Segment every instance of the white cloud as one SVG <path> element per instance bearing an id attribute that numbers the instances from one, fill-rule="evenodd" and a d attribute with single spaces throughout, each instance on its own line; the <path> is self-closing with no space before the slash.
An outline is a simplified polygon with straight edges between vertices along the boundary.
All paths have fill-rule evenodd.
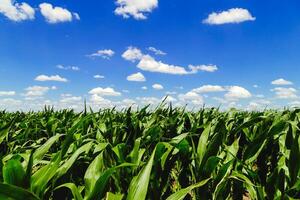
<path id="1" fill-rule="evenodd" d="M 68 97 L 72 97 L 73 95 L 68 93 L 65 93 L 61 94 L 62 99 L 63 98 Z"/>
<path id="2" fill-rule="evenodd" d="M 76 66 L 69 66 L 57 65 L 56 67 L 59 69 L 65 70 L 69 70 L 78 71 L 80 70 L 80 68 Z"/>
<path id="3" fill-rule="evenodd" d="M 25 93 L 25 96 L 30 97 L 36 97 L 45 95 L 49 90 L 50 89 L 49 87 L 37 86 L 32 86 L 30 87 L 29 87 L 24 90 L 28 91 Z"/>
<path id="4" fill-rule="evenodd" d="M 217 85 L 204 85 L 198 88 L 196 88 L 192 90 L 193 92 L 202 93 L 217 92 L 221 92 L 225 91 L 225 88 L 221 86 Z"/>
<path id="5" fill-rule="evenodd" d="M 137 65 L 138 68 L 145 71 L 164 73 L 168 74 L 181 75 L 194 74 L 200 71 L 214 72 L 218 69 L 216 66 L 212 65 L 201 65 L 197 66 L 189 65 L 189 71 L 184 68 L 184 67 L 173 65 L 167 64 L 160 61 L 157 61 L 156 59 L 149 55 L 144 55 L 141 51 L 141 50 L 135 47 L 130 47 L 123 53 L 122 57 L 126 60 L 134 62 L 135 61 L 139 61 Z"/>
<path id="6" fill-rule="evenodd" d="M 66 82 L 69 81 L 65 78 L 61 77 L 58 75 L 46 76 L 48 75 L 40 75 L 36 77 L 35 80 L 38 81 L 53 81 L 62 82 Z"/>
<path id="7" fill-rule="evenodd" d="M 203 97 L 200 95 L 194 92 L 190 91 L 191 92 L 188 92 L 184 94 L 180 94 L 178 95 L 178 99 L 184 103 L 185 104 L 189 104 L 189 102 L 191 102 L 195 105 L 202 105 L 204 102 Z"/>
<path id="8" fill-rule="evenodd" d="M 291 88 L 289 88 L 277 87 L 271 90 L 271 91 L 275 92 L 277 98 L 282 99 L 293 99 L 297 98 L 297 90 L 294 88 L 289 87 Z"/>
<path id="9" fill-rule="evenodd" d="M 65 97 L 63 96 L 61 100 L 60 98 L 60 103 L 67 104 L 72 104 L 77 103 L 82 101 L 82 97 L 80 96 L 71 96 Z"/>
<path id="10" fill-rule="evenodd" d="M 257 102 L 259 104 L 266 105 L 271 104 L 271 101 L 266 99 L 259 99 L 254 102 Z"/>
<path id="11" fill-rule="evenodd" d="M 250 92 L 244 88 L 239 86 L 230 86 L 229 88 L 228 86 L 228 91 L 225 95 L 224 97 L 228 100 L 235 100 L 249 98 L 252 96 Z"/>
<path id="12" fill-rule="evenodd" d="M 20 106 L 22 105 L 22 101 L 21 100 L 17 100 L 12 98 L 7 98 L 3 99 L 0 99 L 0 106 L 1 110 L 3 106 L 4 109 L 17 110 L 16 107 L 16 106 Z"/>
<path id="13" fill-rule="evenodd" d="M 130 81 L 142 82 L 146 81 L 146 79 L 142 73 L 139 72 L 128 76 L 127 75 L 127 80 Z"/>
<path id="14" fill-rule="evenodd" d="M 113 106 L 111 101 L 107 99 L 106 99 L 101 96 L 97 94 L 93 94 L 90 99 L 91 103 L 102 107 L 109 107 Z"/>
<path id="15" fill-rule="evenodd" d="M 41 13 L 45 18 L 48 23 L 52 23 L 52 24 L 64 22 L 69 22 L 73 20 L 73 16 L 76 20 L 80 19 L 78 13 L 72 13 L 68 10 L 64 8 L 60 7 L 55 7 L 51 4 L 47 3 L 42 3 L 39 5 Z"/>
<path id="16" fill-rule="evenodd" d="M 268 100 L 264 99 L 260 99 L 258 100 L 252 101 L 248 104 L 247 109 L 248 110 L 252 111 L 253 110 L 261 110 L 266 108 L 270 105 L 272 105 L 272 102 Z"/>
<path id="17" fill-rule="evenodd" d="M 95 88 L 89 91 L 89 94 L 101 96 L 121 96 L 121 93 L 116 91 L 112 88 L 108 87 L 106 88 L 98 87 L 96 88 Z"/>
<path id="18" fill-rule="evenodd" d="M 88 55 L 90 57 L 100 57 L 104 59 L 110 59 L 115 53 L 113 50 L 109 49 L 102 49 L 104 50 L 99 50 L 95 53 Z"/>
<path id="19" fill-rule="evenodd" d="M 258 88 L 259 86 L 255 84 L 256 85 L 253 85 L 254 88 Z"/>
<path id="20" fill-rule="evenodd" d="M 289 103 L 290 106 L 295 107 L 300 107 L 300 101 L 293 101 Z"/>
<path id="21" fill-rule="evenodd" d="M 31 20 L 35 18 L 35 11 L 29 4 L 25 3 L 24 2 L 20 3 L 15 2 L 15 0 L 1 0 L 0 3 L 0 13 L 1 13 L 9 19 L 17 22 L 27 20 Z"/>
<path id="22" fill-rule="evenodd" d="M 261 105 L 255 102 L 250 102 L 248 106 L 247 105 L 247 110 L 253 111 L 254 110 L 259 110 L 263 107 Z"/>
<path id="23" fill-rule="evenodd" d="M 146 18 L 148 17 L 144 14 L 147 13 L 149 13 L 158 6 L 158 0 L 116 0 L 116 3 L 118 7 L 114 11 L 116 15 L 120 15 L 124 17 L 124 18 L 128 18 L 131 16 L 138 20 L 148 19 Z"/>
<path id="24" fill-rule="evenodd" d="M 78 13 L 74 12 L 73 13 L 73 14 L 76 20 L 80 20 L 80 17 Z"/>
<path id="25" fill-rule="evenodd" d="M 56 86 L 52 86 L 51 89 L 52 90 L 57 90 L 57 87 Z"/>
<path id="26" fill-rule="evenodd" d="M 60 65 L 55 66 L 59 69 L 63 69 L 66 70 L 66 67 L 62 65 L 58 64 Z"/>
<path id="27" fill-rule="evenodd" d="M 143 85 L 142 90 L 147 90 L 148 89 L 145 85 L 144 87 Z"/>
<path id="28" fill-rule="evenodd" d="M 0 96 L 12 96 L 16 95 L 16 92 L 14 91 L 0 91 Z"/>
<path id="29" fill-rule="evenodd" d="M 247 21 L 254 21 L 256 18 L 252 16 L 250 12 L 246 9 L 240 8 L 233 8 L 226 11 L 223 11 L 218 13 L 214 12 L 209 15 L 207 19 L 203 20 L 203 23 L 215 25 L 218 25 L 230 23 L 239 23 Z"/>
<path id="30" fill-rule="evenodd" d="M 79 67 L 75 66 L 70 66 L 70 69 L 74 71 L 79 71 L 81 69 Z"/>
<path id="31" fill-rule="evenodd" d="M 122 55 L 122 56 L 124 59 L 129 61 L 134 62 L 141 59 L 143 56 L 143 55 L 140 49 L 139 49 L 135 47 L 130 46 Z"/>
<path id="32" fill-rule="evenodd" d="M 169 95 L 166 96 L 161 99 L 161 101 L 165 100 L 167 102 L 177 102 L 177 99 Z"/>
<path id="33" fill-rule="evenodd" d="M 290 85 L 294 84 L 290 81 L 286 80 L 282 78 L 278 79 L 277 79 L 271 82 L 271 84 L 276 85 Z"/>
<path id="34" fill-rule="evenodd" d="M 96 79 L 102 79 L 106 78 L 102 75 L 97 75 L 99 74 L 92 76 Z"/>
<path id="35" fill-rule="evenodd" d="M 161 90 L 165 88 L 160 84 L 154 84 L 153 83 L 152 88 L 156 90 Z"/>
<path id="36" fill-rule="evenodd" d="M 197 73 L 198 71 L 213 72 L 217 71 L 218 69 L 219 68 L 215 65 L 199 65 L 197 66 L 189 65 L 189 70 L 190 68 L 193 73 Z"/>
<path id="37" fill-rule="evenodd" d="M 161 99 L 159 99 L 155 97 L 137 97 L 136 99 L 143 105 L 153 105 L 157 104 L 161 102 Z"/>
<path id="38" fill-rule="evenodd" d="M 166 64 L 160 61 L 156 61 L 154 58 L 149 55 L 144 55 L 138 64 L 137 67 L 145 71 L 155 72 L 171 74 L 184 75 L 189 73 L 186 69 L 180 66 L 178 66 Z"/>
<path id="39" fill-rule="evenodd" d="M 132 104 L 136 104 L 136 101 L 132 99 L 123 99 L 122 102 L 124 104 L 127 106 L 131 106 Z"/>
<path id="40" fill-rule="evenodd" d="M 175 91 L 167 91 L 166 94 L 169 95 L 174 95 L 178 93 Z"/>
<path id="41" fill-rule="evenodd" d="M 225 104 L 229 102 L 223 98 L 217 97 L 213 97 L 212 99 L 222 104 Z"/>
<path id="42" fill-rule="evenodd" d="M 153 47 L 149 47 L 148 50 L 154 52 L 155 55 L 166 55 L 166 53 L 160 50 Z"/>

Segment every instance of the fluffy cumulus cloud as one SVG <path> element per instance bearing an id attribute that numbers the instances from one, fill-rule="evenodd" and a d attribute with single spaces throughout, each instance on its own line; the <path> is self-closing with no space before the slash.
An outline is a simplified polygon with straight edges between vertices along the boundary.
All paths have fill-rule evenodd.
<path id="1" fill-rule="evenodd" d="M 242 87 L 238 86 L 230 86 L 210 85 L 204 85 L 197 88 L 192 89 L 191 91 L 185 94 L 185 96 L 189 96 L 197 98 L 200 94 L 213 93 L 220 93 L 220 92 L 224 93 L 224 98 L 217 97 L 213 97 L 212 100 L 214 100 L 222 104 L 228 104 L 228 105 L 232 102 L 237 101 L 241 99 L 246 99 L 252 97 L 252 94 L 246 89 Z M 206 96 L 205 94 L 204 97 L 208 98 L 207 94 Z"/>
<path id="2" fill-rule="evenodd" d="M 73 13 L 66 9 L 61 7 L 55 7 L 51 4 L 47 3 L 42 3 L 39 5 L 41 13 L 45 18 L 47 22 L 52 24 L 64 22 L 70 22 L 74 19 L 75 19 L 79 20 L 80 18 L 78 13 Z"/>
<path id="3" fill-rule="evenodd" d="M 226 90 L 225 89 L 223 86 L 215 85 L 204 85 L 198 88 L 196 88 L 192 90 L 193 92 L 202 93 L 218 92 L 222 92 Z"/>
<path id="4" fill-rule="evenodd" d="M 153 83 L 152 88 L 156 90 L 161 90 L 165 88 L 160 84 L 154 84 Z"/>
<path id="5" fill-rule="evenodd" d="M 17 22 L 27 20 L 31 20 L 35 18 L 35 11 L 29 4 L 22 2 L 23 3 L 18 3 L 14 0 L 0 0 L 0 13 L 7 17 L 9 19 Z"/>
<path id="6" fill-rule="evenodd" d="M 228 100 L 234 100 L 250 98 L 252 96 L 250 92 L 246 89 L 242 87 L 238 86 L 231 86 L 227 88 L 228 92 L 223 96 Z"/>
<path id="7" fill-rule="evenodd" d="M 155 48 L 156 47 L 148 47 L 148 50 L 152 52 L 156 55 L 166 55 L 166 53 L 160 50 Z"/>
<path id="8" fill-rule="evenodd" d="M 114 106 L 112 102 L 110 100 L 106 99 L 103 97 L 97 94 L 92 94 L 94 95 L 91 95 L 90 99 L 90 103 L 95 106 L 95 105 L 99 108 L 109 108 Z"/>
<path id="9" fill-rule="evenodd" d="M 297 98 L 297 91 L 296 89 L 291 87 L 289 88 L 279 87 L 277 87 L 271 90 L 271 91 L 275 92 L 276 98 L 283 99 L 293 99 Z"/>
<path id="10" fill-rule="evenodd" d="M 111 108 L 120 104 L 120 102 L 114 102 L 108 99 L 105 98 L 108 97 L 117 97 L 123 95 L 119 92 L 114 90 L 113 88 L 109 87 L 106 88 L 98 87 L 89 91 L 90 96 L 89 101 L 90 106 L 95 109 L 106 108 Z"/>
<path id="11" fill-rule="evenodd" d="M 154 97 L 137 97 L 136 99 L 141 103 L 139 104 L 146 105 L 150 105 L 148 104 L 155 105 L 161 103 L 161 99 Z"/>
<path id="12" fill-rule="evenodd" d="M 177 99 L 170 95 L 166 95 L 168 96 L 164 96 L 161 100 L 161 101 L 170 102 L 177 102 Z"/>
<path id="13" fill-rule="evenodd" d="M 87 56 L 92 58 L 95 57 L 100 57 L 104 59 L 110 59 L 115 53 L 113 50 L 109 49 L 102 49 L 104 50 L 99 50 L 96 52 L 89 55 Z"/>
<path id="14" fill-rule="evenodd" d="M 146 81 L 146 79 L 142 73 L 138 72 L 139 73 L 135 73 L 131 75 L 127 76 L 127 80 L 129 81 L 142 82 Z"/>
<path id="15" fill-rule="evenodd" d="M 62 95 L 62 98 L 60 99 L 60 103 L 65 104 L 71 104 L 80 103 L 82 102 L 82 98 L 81 96 L 77 96 L 67 95 L 68 96 Z"/>
<path id="16" fill-rule="evenodd" d="M 142 59 L 143 55 L 143 54 L 140 49 L 139 49 L 135 47 L 130 46 L 122 55 L 123 58 L 128 61 L 134 62 L 138 60 Z"/>
<path id="17" fill-rule="evenodd" d="M 131 16 L 135 19 L 140 20 L 147 19 L 147 17 L 145 14 L 145 13 L 149 13 L 158 6 L 158 0 L 116 0 L 116 3 L 117 7 L 114 12 L 115 12 L 116 15 L 120 15 L 124 17 L 124 18 L 128 18 Z"/>
<path id="18" fill-rule="evenodd" d="M 89 91 L 89 94 L 93 95 L 106 96 L 121 96 L 121 93 L 116 91 L 112 88 L 108 87 L 106 88 L 99 87 L 95 88 Z"/>
<path id="19" fill-rule="evenodd" d="M 256 100 L 249 102 L 249 103 L 246 109 L 251 111 L 254 110 L 264 110 L 262 109 L 268 108 L 268 106 L 272 104 L 272 102 L 268 100 L 262 99 L 258 100 Z"/>
<path id="20" fill-rule="evenodd" d="M 62 77 L 58 75 L 46 76 L 48 75 L 40 75 L 36 77 L 35 80 L 38 81 L 43 81 L 41 82 L 48 81 L 54 81 L 61 82 L 65 82 L 69 81 L 67 79 Z"/>
<path id="21" fill-rule="evenodd" d="M 22 101 L 20 100 L 15 99 L 11 98 L 3 98 L 5 99 L 0 99 L 0 107 L 1 111 L 3 109 L 7 110 L 6 109 L 11 111 L 15 111 L 19 109 L 22 105 Z M 23 109 L 22 107 L 21 109 Z"/>
<path id="22" fill-rule="evenodd" d="M 0 96 L 12 96 L 16 95 L 16 92 L 14 91 L 0 91 Z"/>
<path id="23" fill-rule="evenodd" d="M 290 81 L 286 80 L 282 78 L 278 78 L 280 79 L 277 79 L 271 82 L 272 85 L 291 85 L 294 84 Z"/>
<path id="24" fill-rule="evenodd" d="M 158 61 L 154 58 L 151 56 L 147 54 L 143 54 L 140 49 L 133 47 L 129 47 L 123 54 L 122 56 L 125 60 L 132 61 L 132 62 L 139 61 L 137 65 L 138 68 L 145 71 L 155 72 L 162 73 L 177 75 L 182 75 L 195 74 L 199 71 L 213 72 L 217 70 L 217 66 L 211 65 L 198 65 L 200 66 L 189 65 L 189 70 L 181 66 L 179 66 L 163 63 L 162 61 Z"/>
<path id="25" fill-rule="evenodd" d="M 189 91 L 191 92 L 188 92 L 184 94 L 180 94 L 178 95 L 178 99 L 182 102 L 184 103 L 182 104 L 189 104 L 190 102 L 195 105 L 202 105 L 204 102 L 203 97 L 195 92 Z"/>
<path id="26" fill-rule="evenodd" d="M 254 21 L 256 18 L 252 16 L 250 12 L 246 9 L 240 8 L 233 8 L 226 11 L 223 11 L 218 13 L 214 12 L 209 15 L 207 19 L 203 20 L 203 23 L 215 25 L 218 25 L 230 23 L 239 23 L 247 21 Z"/>
<path id="27" fill-rule="evenodd" d="M 145 71 L 156 72 L 169 74 L 180 75 L 194 74 L 202 70 L 195 68 L 191 69 L 191 71 L 187 71 L 184 67 L 180 66 L 173 65 L 164 63 L 160 61 L 158 61 L 154 58 L 149 55 L 144 55 L 142 59 L 139 62 L 137 66 L 139 68 Z"/>
<path id="28" fill-rule="evenodd" d="M 49 87 L 37 86 L 31 86 L 25 89 L 26 92 L 25 95 L 27 97 L 36 97 L 45 95 L 50 89 Z"/>
<path id="29" fill-rule="evenodd" d="M 187 74 L 187 72 L 185 69 L 185 68 L 178 66 L 166 64 L 160 61 L 155 60 L 154 58 L 149 55 L 145 55 L 140 61 L 137 66 L 139 68 L 145 71 L 156 72 L 174 74 Z"/>

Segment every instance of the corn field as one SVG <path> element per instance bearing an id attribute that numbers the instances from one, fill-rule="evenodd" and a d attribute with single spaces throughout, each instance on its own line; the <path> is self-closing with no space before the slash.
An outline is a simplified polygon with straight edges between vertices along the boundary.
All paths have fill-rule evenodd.
<path id="1" fill-rule="evenodd" d="M 151 110 L 146 107 L 138 110 L 127 109 L 120 111 L 113 109 L 105 109 L 97 112 L 85 111 L 80 113 L 70 110 L 54 111 L 51 107 L 39 112 L 0 112 L 0 189 L 0 199 L 30 200 L 47 199 L 64 199 L 87 200 L 101 199 L 114 200 L 142 200 L 147 199 L 156 200 L 205 199 L 300 199 L 300 143 L 299 135 L 300 109 L 280 111 L 272 110 L 257 112 L 248 112 L 233 110 L 223 112 L 214 108 L 195 111 L 188 111 L 183 108 L 174 108 L 170 105 Z"/>

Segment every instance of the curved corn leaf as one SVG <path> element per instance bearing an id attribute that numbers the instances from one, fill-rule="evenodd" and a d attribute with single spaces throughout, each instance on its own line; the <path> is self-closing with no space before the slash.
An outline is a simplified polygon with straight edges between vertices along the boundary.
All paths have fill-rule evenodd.
<path id="1" fill-rule="evenodd" d="M 66 183 L 64 184 L 63 184 L 55 188 L 54 190 L 56 190 L 64 187 L 70 189 L 70 190 L 72 193 L 72 194 L 75 199 L 76 200 L 83 200 L 83 199 L 80 192 L 77 187 L 74 183 Z"/>
<path id="2" fill-rule="evenodd" d="M 183 200 L 187 194 L 189 194 L 193 189 L 204 186 L 211 178 L 207 178 L 209 179 L 206 179 L 196 184 L 190 186 L 186 188 L 182 189 L 168 197 L 167 200 Z"/>
<path id="3" fill-rule="evenodd" d="M 128 192 L 127 200 L 133 200 L 137 199 L 141 200 L 145 200 L 147 194 L 150 177 L 153 163 L 156 150 L 156 148 L 155 148 L 146 166 L 141 170 L 137 176 L 133 178 L 131 182 L 129 187 Z"/>
<path id="4" fill-rule="evenodd" d="M 4 126 L 0 128 L 0 144 L 2 143 L 7 136 L 12 125 L 15 121 L 15 118 L 13 119 L 8 123 L 4 125 Z"/>
<path id="5" fill-rule="evenodd" d="M 113 167 L 104 171 L 97 180 L 94 185 L 94 186 L 88 196 L 85 196 L 84 200 L 89 200 L 102 199 L 100 198 L 105 195 L 104 190 L 106 186 L 107 182 L 111 176 L 118 168 L 127 167 L 131 167 L 135 166 L 135 164 L 129 163 L 124 163 L 118 166 L 114 167 Z"/>
<path id="6" fill-rule="evenodd" d="M 106 195 L 106 198 L 104 199 L 109 200 L 122 200 L 124 195 L 122 194 L 114 194 L 110 192 L 109 191 Z"/>
<path id="7" fill-rule="evenodd" d="M 85 195 L 88 196 L 89 196 L 93 189 L 98 179 L 101 175 L 105 168 L 103 161 L 103 153 L 100 153 L 92 162 L 89 166 L 87 170 L 86 171 L 84 178 L 85 182 Z"/>
<path id="8" fill-rule="evenodd" d="M 251 199 L 257 199 L 257 195 L 256 191 L 255 186 L 248 177 L 247 177 L 241 173 L 239 172 L 233 171 L 230 177 L 228 178 L 233 178 L 241 181 L 244 182 L 245 185 L 248 192 L 249 192 Z"/>
<path id="9" fill-rule="evenodd" d="M 33 191 L 36 195 L 41 196 L 43 196 L 47 186 L 52 179 L 56 174 L 59 167 L 59 164 L 61 160 L 61 156 L 60 153 L 57 153 L 50 162 L 50 163 L 44 166 L 36 172 L 33 175 L 31 179 L 31 191 Z"/>
<path id="10" fill-rule="evenodd" d="M 4 183 L 22 187 L 25 185 L 25 176 L 26 174 L 20 161 L 16 159 L 11 159 L 4 165 L 3 170 L 3 177 Z"/>
<path id="11" fill-rule="evenodd" d="M 60 134 L 56 134 L 58 135 L 53 136 L 46 141 L 46 143 L 41 146 L 37 149 L 35 151 L 33 157 L 33 161 L 35 165 L 39 160 L 41 160 L 42 159 L 44 155 L 48 152 L 51 146 L 63 135 Z"/>
<path id="12" fill-rule="evenodd" d="M 208 140 L 211 127 L 211 124 L 209 124 L 204 130 L 201 134 L 200 138 L 199 139 L 197 150 L 197 155 L 198 165 L 200 166 L 204 157 L 204 156 L 206 152 L 207 144 Z"/>
<path id="13" fill-rule="evenodd" d="M 79 156 L 85 152 L 88 152 L 91 148 L 93 144 L 93 142 L 90 142 L 82 146 L 73 153 L 71 157 L 67 160 L 66 160 L 62 166 L 60 166 L 56 173 L 56 178 L 58 178 L 64 175 L 72 166 L 75 162 Z"/>
<path id="14" fill-rule="evenodd" d="M 4 199 L 23 200 L 39 200 L 39 198 L 34 194 L 29 191 L 19 187 L 13 185 L 0 183 L 0 199 L 6 200 Z"/>
<path id="15" fill-rule="evenodd" d="M 30 188 L 31 182 L 32 171 L 33 163 L 33 157 L 34 151 L 31 151 L 30 156 L 28 161 L 25 175 L 24 180 L 24 188 Z"/>

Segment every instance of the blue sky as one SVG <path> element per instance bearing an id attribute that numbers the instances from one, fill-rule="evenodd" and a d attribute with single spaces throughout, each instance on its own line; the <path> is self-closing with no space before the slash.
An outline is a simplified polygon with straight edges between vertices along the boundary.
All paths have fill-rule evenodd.
<path id="1" fill-rule="evenodd" d="M 256 109 L 300 105 L 298 93 L 300 83 L 297 77 L 299 73 L 300 27 L 299 1 L 293 0 L 286 2 L 275 0 L 269 1 L 221 0 L 186 1 L 174 0 L 170 1 L 156 0 L 116 0 L 98 1 L 94 0 L 73 2 L 67 1 L 0 0 L 0 109 L 40 109 L 44 104 L 53 105 L 57 108 L 70 108 L 81 109 L 84 98 L 90 106 L 98 108 L 114 106 L 142 105 L 150 103 L 156 104 L 168 94 L 168 100 L 179 106 L 188 104 L 192 107 L 198 107 L 202 105 Z"/>

